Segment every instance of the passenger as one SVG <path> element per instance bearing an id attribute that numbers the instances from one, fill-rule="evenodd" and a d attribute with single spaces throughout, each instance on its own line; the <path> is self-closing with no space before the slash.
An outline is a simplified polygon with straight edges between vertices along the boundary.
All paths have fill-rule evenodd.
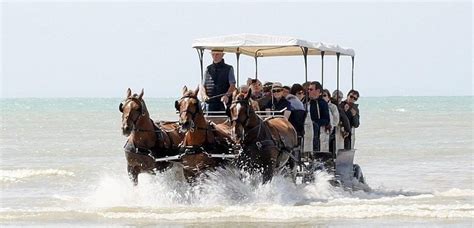
<path id="1" fill-rule="evenodd" d="M 305 90 L 304 90 L 303 86 L 302 86 L 299 84 L 293 84 L 290 90 L 290 93 L 294 95 L 302 102 L 304 101 L 305 94 Z"/>
<path id="2" fill-rule="evenodd" d="M 359 96 L 359 92 L 356 90 L 350 90 L 348 93 L 347 98 L 345 101 L 341 102 L 339 106 L 343 109 L 349 120 L 349 121 L 351 128 L 358 128 L 360 124 L 360 117 L 359 113 L 358 104 L 354 103 L 358 100 Z M 349 136 L 345 138 L 345 140 L 344 145 L 345 149 L 352 149 L 353 145 L 352 138 L 352 131 L 349 131 Z"/>
<path id="3" fill-rule="evenodd" d="M 213 63 L 207 66 L 203 83 L 201 87 L 201 92 L 202 98 L 207 104 L 207 111 L 225 111 L 225 107 L 224 104 L 229 104 L 232 93 L 235 89 L 236 79 L 235 81 L 234 70 L 232 66 L 225 63 L 223 57 L 224 56 L 223 49 L 213 49 L 211 53 L 213 61 Z"/>
<path id="4" fill-rule="evenodd" d="M 239 88 L 239 92 L 245 95 L 247 95 L 249 91 L 249 86 L 245 85 L 241 85 Z M 250 97 L 250 102 L 252 106 L 255 111 L 260 111 L 259 106 L 257 102 L 251 98 Z"/>
<path id="5" fill-rule="evenodd" d="M 343 108 L 339 105 L 342 101 L 343 97 L 343 93 L 341 91 L 337 90 L 335 90 L 331 99 L 331 101 L 332 103 L 337 105 L 340 118 L 339 122 L 341 126 L 341 131 L 343 138 L 345 138 L 349 136 L 349 132 L 351 132 L 351 128 L 349 120 Z"/>
<path id="6" fill-rule="evenodd" d="M 289 103 L 283 95 L 283 88 L 281 84 L 282 83 L 276 82 L 272 84 L 272 93 L 273 95 L 271 100 L 267 102 L 268 103 L 264 106 L 264 110 L 269 111 L 269 110 L 276 111 L 287 109 L 282 112 L 276 112 L 276 114 L 283 114 L 283 116 L 287 119 L 289 119 L 291 112 L 289 109 Z"/>
<path id="7" fill-rule="evenodd" d="M 298 136 L 298 141 L 300 145 L 301 141 L 301 140 L 304 135 L 304 121 L 306 112 L 303 104 L 298 97 L 293 94 L 289 93 L 285 98 L 289 103 L 289 109 L 291 112 L 291 114 L 288 120 L 294 127 L 296 131 Z"/>
<path id="8" fill-rule="evenodd" d="M 305 96 L 303 100 L 302 101 L 303 103 L 307 103 L 307 102 L 309 98 L 307 96 L 309 87 L 311 82 L 306 82 L 302 84 L 303 89 L 305 92 Z"/>
<path id="9" fill-rule="evenodd" d="M 331 103 L 331 98 L 330 93 L 328 89 L 324 89 L 322 95 L 323 100 L 325 100 L 328 104 L 329 109 L 330 113 L 330 124 L 325 128 L 330 132 L 332 132 L 334 128 L 338 125 L 340 117 L 339 116 L 339 112 L 336 104 Z"/>
<path id="10" fill-rule="evenodd" d="M 342 101 L 344 97 L 343 98 L 343 93 L 339 90 L 334 90 L 332 94 L 332 98 L 334 102 L 333 103 L 337 105 L 339 105 Z"/>
<path id="11" fill-rule="evenodd" d="M 326 130 L 329 135 L 329 151 L 333 153 L 334 156 L 335 154 L 335 140 L 336 136 L 335 135 L 336 131 L 336 127 L 339 125 L 340 117 L 338 109 L 338 106 L 332 103 L 331 102 L 331 98 L 329 90 L 325 89 L 324 88 L 322 96 L 323 98 L 328 104 L 329 109 L 330 113 L 330 125 L 327 125 Z"/>
<path id="12" fill-rule="evenodd" d="M 330 124 L 330 120 L 328 103 L 321 98 L 322 87 L 319 82 L 314 81 L 309 84 L 308 90 L 309 100 L 308 104 L 309 108 L 308 108 L 310 116 L 312 121 L 313 126 L 313 151 L 320 151 L 320 128 L 325 127 Z"/>
<path id="13" fill-rule="evenodd" d="M 268 102 L 272 100 L 272 98 L 271 91 L 273 82 L 266 82 L 263 86 L 263 90 L 262 97 L 259 99 L 257 101 L 259 105 L 259 109 L 261 110 L 265 110 L 265 107 Z"/>
<path id="14" fill-rule="evenodd" d="M 262 98 L 263 94 L 262 88 L 262 84 L 259 79 L 254 79 L 248 78 L 247 83 L 247 84 L 251 90 L 252 93 L 251 98 L 255 100 Z"/>

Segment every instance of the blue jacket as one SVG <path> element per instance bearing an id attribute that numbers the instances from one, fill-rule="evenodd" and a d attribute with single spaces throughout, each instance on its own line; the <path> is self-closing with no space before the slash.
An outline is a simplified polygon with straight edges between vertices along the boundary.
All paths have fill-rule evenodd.
<path id="1" fill-rule="evenodd" d="M 318 124 L 318 126 L 326 126 L 331 123 L 330 122 L 330 117 L 328 103 L 324 101 L 321 97 L 315 100 L 310 100 L 310 113 L 312 121 Z M 318 111 L 317 109 L 319 105 L 319 114 L 318 116 Z"/>

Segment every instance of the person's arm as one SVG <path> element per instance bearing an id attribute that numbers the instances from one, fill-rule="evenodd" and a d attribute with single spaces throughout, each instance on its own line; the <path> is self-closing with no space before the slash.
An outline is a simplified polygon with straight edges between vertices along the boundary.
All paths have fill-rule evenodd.
<path id="1" fill-rule="evenodd" d="M 290 112 L 288 109 L 283 112 L 283 116 L 288 120 L 291 114 L 291 110 Z"/>
<path id="2" fill-rule="evenodd" d="M 207 101 L 209 98 L 207 94 L 206 87 L 205 89 L 205 84 L 207 80 L 208 71 L 207 68 L 204 74 L 204 78 L 200 86 L 200 96 L 202 101 Z"/>

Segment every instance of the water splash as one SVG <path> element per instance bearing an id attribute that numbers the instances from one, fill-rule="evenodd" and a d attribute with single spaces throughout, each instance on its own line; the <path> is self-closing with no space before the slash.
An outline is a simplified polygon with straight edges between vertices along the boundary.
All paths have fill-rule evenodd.
<path id="1" fill-rule="evenodd" d="M 15 170 L 0 170 L 0 182 L 18 182 L 23 181 L 28 178 L 40 177 L 51 176 L 62 176 L 73 177 L 74 173 L 70 171 L 55 169 L 17 169 Z"/>

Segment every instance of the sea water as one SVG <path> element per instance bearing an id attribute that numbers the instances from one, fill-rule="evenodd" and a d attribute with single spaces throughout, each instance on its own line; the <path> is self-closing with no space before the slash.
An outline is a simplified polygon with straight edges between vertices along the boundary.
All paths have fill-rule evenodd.
<path id="1" fill-rule="evenodd" d="M 0 156 L 0 226 L 152 226 L 183 227 L 200 225 L 214 227 L 230 226 L 261 227 L 361 226 L 365 227 L 400 226 L 472 226 L 474 215 L 473 157 L 474 151 L 473 97 L 362 97 L 360 101 L 361 125 L 357 130 L 355 163 L 360 165 L 371 191 L 345 191 L 329 184 L 330 175 L 317 172 L 315 184 L 295 186 L 290 180 L 276 176 L 270 184 L 255 184 L 254 177 L 243 178 L 237 169 L 219 169 L 194 186 L 177 181 L 174 169 L 154 176 L 143 174 L 139 176 L 139 185 L 134 188 L 128 178 L 123 147 L 126 139 L 121 133 L 121 113 L 117 110 L 122 98 L 14 99 L 0 99 L 1 117 Z M 174 99 L 144 98 L 153 120 L 177 120 L 173 105 Z"/>

